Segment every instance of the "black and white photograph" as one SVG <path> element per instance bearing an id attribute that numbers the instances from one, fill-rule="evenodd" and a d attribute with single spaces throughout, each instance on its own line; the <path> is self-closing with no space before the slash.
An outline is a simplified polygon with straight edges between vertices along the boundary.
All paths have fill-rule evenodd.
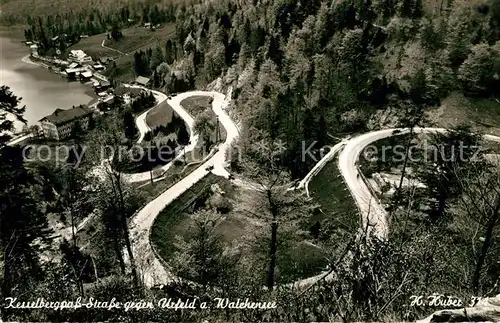
<path id="1" fill-rule="evenodd" d="M 0 0 L 0 322 L 500 322 L 500 0 Z"/>

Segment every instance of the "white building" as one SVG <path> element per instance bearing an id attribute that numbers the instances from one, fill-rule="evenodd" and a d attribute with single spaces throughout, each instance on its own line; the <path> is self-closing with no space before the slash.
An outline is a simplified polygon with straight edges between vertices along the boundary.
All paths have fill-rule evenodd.
<path id="1" fill-rule="evenodd" d="M 79 121 L 83 131 L 88 128 L 89 121 L 93 113 L 93 111 L 86 106 L 79 106 L 67 110 L 57 109 L 50 115 L 39 120 L 44 137 L 58 140 L 66 138 L 70 136 L 75 123 Z"/>
<path id="2" fill-rule="evenodd" d="M 80 64 L 87 63 L 91 63 L 93 59 L 82 50 L 71 50 L 69 54 L 69 60 L 76 62 Z"/>

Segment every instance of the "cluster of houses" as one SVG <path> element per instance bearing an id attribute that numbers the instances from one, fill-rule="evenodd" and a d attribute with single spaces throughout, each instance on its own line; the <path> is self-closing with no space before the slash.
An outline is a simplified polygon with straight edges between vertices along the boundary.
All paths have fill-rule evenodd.
<path id="1" fill-rule="evenodd" d="M 106 106 L 109 104 L 113 103 L 115 96 L 119 96 L 126 102 L 131 102 L 142 94 L 147 90 L 135 87 L 128 87 L 121 85 L 114 90 L 114 94 L 90 107 L 86 105 L 78 106 L 67 110 L 57 109 L 51 114 L 39 120 L 39 131 L 38 135 L 47 139 L 56 140 L 62 140 L 71 136 L 73 128 L 78 121 L 82 130 L 87 131 L 91 119 L 95 114 L 99 113 L 99 106 Z"/>
<path id="2" fill-rule="evenodd" d="M 106 66 L 113 62 L 113 60 L 107 57 L 101 58 L 98 62 L 94 62 L 91 57 L 81 50 L 71 50 L 68 56 L 68 63 L 64 71 L 65 74 L 69 79 L 74 80 L 78 79 L 83 82 L 88 82 L 98 73 L 105 70 Z"/>
<path id="3" fill-rule="evenodd" d="M 60 140 L 70 137 L 76 123 L 79 123 L 83 131 L 87 130 L 91 119 L 95 113 L 102 113 L 110 108 L 114 102 L 116 96 L 121 97 L 125 103 L 129 103 L 142 94 L 146 90 L 142 88 L 120 86 L 113 91 L 112 85 L 107 78 L 100 73 L 106 69 L 106 67 L 113 63 L 113 59 L 109 57 L 103 57 L 96 61 L 82 50 L 70 50 L 66 60 L 55 58 L 42 57 L 38 55 L 38 45 L 33 42 L 25 42 L 30 48 L 31 56 L 35 58 L 42 65 L 66 77 L 71 80 L 79 80 L 83 82 L 93 82 L 93 87 L 99 98 L 90 107 L 85 105 L 80 106 L 65 110 L 63 109 L 57 109 L 51 114 L 39 120 L 38 135 L 47 139 Z M 140 76 L 135 80 L 135 84 L 145 87 L 149 86 L 152 81 L 148 78 Z"/>
<path id="4" fill-rule="evenodd" d="M 71 80 L 79 80 L 83 82 L 88 82 L 92 80 L 96 80 L 99 82 L 97 90 L 101 90 L 109 86 L 106 78 L 99 73 L 105 70 L 107 66 L 113 63 L 113 59 L 109 57 L 101 57 L 98 61 L 94 62 L 92 58 L 82 50 L 72 50 L 68 53 L 67 60 L 56 58 L 43 57 L 38 55 L 38 47 L 37 43 L 27 42 L 26 43 L 30 48 L 31 56 L 43 66 L 54 71 Z"/>

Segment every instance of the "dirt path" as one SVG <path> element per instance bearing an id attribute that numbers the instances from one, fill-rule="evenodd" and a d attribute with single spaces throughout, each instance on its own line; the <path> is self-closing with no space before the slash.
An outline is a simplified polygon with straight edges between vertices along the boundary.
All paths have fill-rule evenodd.
<path id="1" fill-rule="evenodd" d="M 104 39 L 101 44 L 102 47 L 112 51 L 114 51 L 122 55 L 126 55 L 125 56 L 129 55 L 129 53 L 125 53 L 119 50 L 106 46 L 105 43 L 106 39 Z"/>

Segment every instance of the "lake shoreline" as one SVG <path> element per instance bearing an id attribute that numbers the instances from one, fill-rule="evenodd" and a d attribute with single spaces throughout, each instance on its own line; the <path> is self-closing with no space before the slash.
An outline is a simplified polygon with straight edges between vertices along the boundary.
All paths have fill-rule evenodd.
<path id="1" fill-rule="evenodd" d="M 51 73 L 56 75 L 63 79 L 67 82 L 72 82 L 67 80 L 67 78 L 63 76 L 59 73 L 55 72 L 47 67 L 43 66 L 46 64 L 31 59 L 31 56 L 32 55 L 28 54 L 19 59 L 23 62 L 23 63 L 36 66 L 44 69 Z M 83 85 L 87 88 L 87 90 L 83 92 L 92 98 L 86 104 L 88 105 L 95 100 L 99 98 L 92 88 L 91 89 L 88 85 L 92 82 L 85 83 L 78 82 Z M 78 83 L 77 80 L 73 82 Z"/>
<path id="2" fill-rule="evenodd" d="M 67 80 L 67 78 L 58 73 L 55 72 L 47 67 L 44 66 L 44 63 L 38 62 L 34 60 L 31 59 L 31 56 L 32 55 L 28 54 L 19 59 L 23 62 L 23 63 L 31 65 L 36 66 L 43 69 L 52 74 L 56 75 L 67 82 L 72 82 Z M 91 98 L 86 104 L 88 105 L 95 100 L 99 98 L 98 97 L 92 88 L 89 86 L 90 82 L 88 83 L 83 83 L 75 81 L 74 82 L 74 83 L 78 83 L 84 85 L 87 89 L 83 92 L 87 95 L 91 97 Z"/>
<path id="3" fill-rule="evenodd" d="M 8 86 L 14 95 L 21 99 L 20 106 L 26 106 L 26 110 L 24 115 L 27 120 L 29 125 L 37 124 L 40 119 L 50 114 L 56 109 L 69 109 L 76 106 L 90 103 L 98 97 L 92 87 L 87 84 L 83 84 L 79 82 L 70 82 L 65 78 L 49 70 L 30 57 L 29 52 L 29 47 L 23 43 L 24 35 L 21 28 L 12 30 L 0 27 L 0 41 L 2 45 L 0 48 L 1 53 L 0 60 L 0 72 L 2 76 L 2 85 Z M 23 125 L 20 123 L 15 123 L 16 129 L 20 129 Z"/>
<path id="4" fill-rule="evenodd" d="M 29 54 L 25 56 L 20 59 L 23 63 L 34 65 L 36 65 L 42 67 L 40 64 L 35 62 L 30 59 L 31 55 L 30 56 Z"/>

